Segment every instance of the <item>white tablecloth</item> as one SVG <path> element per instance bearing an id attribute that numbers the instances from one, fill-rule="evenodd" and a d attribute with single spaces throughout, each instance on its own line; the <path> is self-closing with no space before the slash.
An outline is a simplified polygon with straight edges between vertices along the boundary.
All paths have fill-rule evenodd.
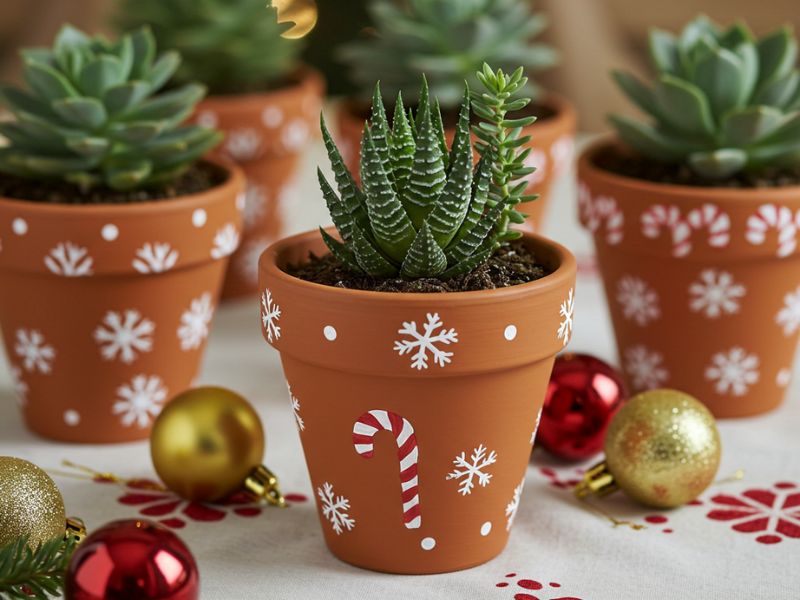
<path id="1" fill-rule="evenodd" d="M 325 548 L 277 353 L 261 341 L 255 300 L 219 309 L 200 383 L 228 386 L 249 397 L 261 414 L 267 433 L 267 464 L 279 475 L 284 492 L 294 494 L 290 510 L 192 506 L 166 495 L 54 474 L 70 513 L 84 518 L 90 530 L 115 519 L 143 516 L 168 522 L 189 545 L 198 559 L 203 599 L 431 599 L 550 600 L 570 598 L 589 600 L 800 599 L 800 378 L 795 377 L 783 408 L 767 416 L 719 423 L 724 447 L 720 477 L 744 468 L 747 476 L 741 481 L 716 485 L 704 493 L 697 504 L 665 513 L 639 507 L 620 495 L 601 501 L 614 515 L 648 525 L 642 531 L 614 527 L 573 499 L 569 488 L 582 466 L 556 462 L 537 451 L 528 472 L 524 493 L 508 547 L 496 560 L 471 570 L 444 575 L 413 577 L 372 573 L 340 563 Z M 0 455 L 20 456 L 50 470 L 61 470 L 60 461 L 67 459 L 128 478 L 154 477 L 146 442 L 103 447 L 49 443 L 25 430 L 17 409 L 6 364 L 0 366 Z M 592 353 L 615 363 L 615 347 L 599 279 L 592 267 L 590 242 L 574 221 L 574 186 L 564 181 L 554 199 L 546 233 L 571 248 L 580 258 L 575 331 L 570 350 Z M 313 171 L 317 164 L 327 164 L 319 147 L 307 155 L 287 216 L 291 233 L 329 222 Z"/>

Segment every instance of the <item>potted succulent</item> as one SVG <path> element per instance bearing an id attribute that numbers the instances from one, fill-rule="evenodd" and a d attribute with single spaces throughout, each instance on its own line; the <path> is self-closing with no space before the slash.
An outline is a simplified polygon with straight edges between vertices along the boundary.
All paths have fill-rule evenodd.
<path id="1" fill-rule="evenodd" d="M 281 235 L 285 200 L 303 151 L 308 145 L 321 107 L 324 85 L 320 74 L 297 61 L 304 40 L 291 37 L 292 22 L 279 22 L 277 9 L 271 0 L 121 0 L 118 20 L 124 28 L 149 24 L 160 47 L 177 50 L 184 57 L 175 82 L 200 81 L 208 87 L 210 96 L 197 105 L 195 122 L 220 129 L 225 133 L 225 139 L 218 149 L 218 154 L 241 165 L 247 177 L 244 230 L 241 248 L 233 255 L 223 290 L 223 299 L 255 295 L 257 288 L 257 260 L 264 248 Z"/>
<path id="2" fill-rule="evenodd" d="M 546 16 L 532 11 L 531 3 L 514 0 L 481 0 L 466 2 L 462 0 L 371 0 L 367 7 L 375 26 L 368 38 L 352 42 L 341 49 L 340 56 L 349 67 L 352 77 L 367 98 L 374 81 L 380 81 L 384 100 L 391 106 L 402 96 L 407 104 L 416 102 L 417 81 L 422 70 L 426 73 L 432 94 L 440 103 L 448 140 L 453 137 L 464 80 L 474 88 L 477 84 L 475 74 L 485 62 L 509 69 L 521 63 L 529 74 L 553 66 L 557 55 L 551 47 L 531 41 L 546 27 Z M 529 228 L 541 222 L 552 183 L 572 164 L 576 114 L 570 102 L 554 93 L 545 91 L 530 80 L 524 92 L 535 100 L 514 117 L 535 116 L 538 120 L 526 128 L 525 134 L 532 134 L 526 165 L 537 168 L 525 177 L 529 194 L 539 194 L 539 200 L 526 207 Z M 339 140 L 347 165 L 354 173 L 358 173 L 359 145 L 362 124 L 368 113 L 363 98 L 344 101 L 339 114 Z"/>
<path id="3" fill-rule="evenodd" d="M 150 424 L 170 396 L 188 387 L 197 375 L 227 260 L 238 244 L 244 179 L 238 168 L 197 160 L 222 139 L 220 132 L 200 126 L 182 124 L 205 92 L 203 86 L 193 83 L 161 92 L 181 60 L 175 51 L 156 57 L 155 41 L 147 28 L 123 35 L 115 43 L 65 25 L 50 48 L 22 50 L 26 87 L 1 86 L 0 98 L 16 119 L 0 123 L 0 132 L 8 142 L 0 148 L 0 326 L 26 423 L 35 432 L 53 439 L 77 442 L 116 442 L 147 438 Z"/>
<path id="4" fill-rule="evenodd" d="M 599 141 L 584 152 L 579 165 L 581 222 L 593 233 L 623 366 L 634 390 L 665 386 L 681 389 L 703 400 L 718 417 L 746 416 L 766 411 L 779 405 L 789 383 L 800 326 L 800 76 L 796 68 L 797 43 L 788 27 L 757 39 L 743 23 L 724 29 L 702 16 L 689 23 L 678 37 L 655 29 L 650 36 L 650 53 L 657 76 L 649 85 L 626 73 L 613 73 L 618 85 L 650 118 L 650 123 L 613 115 L 618 138 Z"/>
<path id="5" fill-rule="evenodd" d="M 362 139 L 361 188 L 355 182 L 322 121 L 322 132 L 339 190 L 335 191 L 320 172 L 320 185 L 339 236 L 323 229 L 282 240 L 265 251 L 260 261 L 262 335 L 281 354 L 327 545 L 338 558 L 364 568 L 397 573 L 432 573 L 456 570 L 483 563 L 502 551 L 515 516 L 546 387 L 556 353 L 570 340 L 576 263 L 567 249 L 534 234 L 509 230 L 512 211 L 525 198 L 525 138 L 507 113 L 528 101 L 514 96 L 526 84 L 521 68 L 509 75 L 485 67 L 478 79 L 486 90 L 473 96 L 471 105 L 482 120 L 475 131 L 480 162 L 475 167 L 470 132 L 470 96 L 463 99 L 452 147 L 446 145 L 437 108 L 429 102 L 425 87 L 415 117 L 399 105 L 391 128 L 379 95 Z"/>

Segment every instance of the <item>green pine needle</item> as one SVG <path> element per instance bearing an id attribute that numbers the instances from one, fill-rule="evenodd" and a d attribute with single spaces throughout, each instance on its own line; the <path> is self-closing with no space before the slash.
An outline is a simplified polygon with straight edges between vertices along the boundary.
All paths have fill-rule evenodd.
<path id="1" fill-rule="evenodd" d="M 24 535 L 5 547 L 0 548 L 0 599 L 19 600 L 28 600 L 32 598 L 43 600 L 58 596 L 62 593 L 65 573 L 76 544 L 74 540 L 65 541 L 61 536 L 40 544 L 33 548 L 28 544 L 29 538 Z"/>

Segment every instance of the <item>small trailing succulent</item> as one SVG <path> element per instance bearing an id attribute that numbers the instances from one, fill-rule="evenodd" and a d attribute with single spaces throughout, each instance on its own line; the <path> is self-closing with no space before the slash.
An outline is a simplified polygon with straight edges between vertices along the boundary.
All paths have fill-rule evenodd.
<path id="1" fill-rule="evenodd" d="M 341 59 L 349 65 L 353 79 L 368 93 L 376 80 L 380 79 L 385 97 L 392 98 L 402 89 L 409 97 L 416 88 L 420 72 L 426 72 L 432 96 L 438 98 L 444 108 L 455 108 L 459 104 L 465 79 L 475 89 L 479 83 L 475 76 L 485 61 L 510 71 L 518 64 L 530 73 L 550 67 L 556 62 L 556 52 L 549 46 L 531 41 L 547 26 L 544 14 L 532 12 L 531 3 L 513 0 L 372 0 L 367 6 L 375 28 L 375 36 L 345 45 L 340 52 Z M 529 80 L 523 92 L 534 99 L 539 89 Z"/>
<path id="2" fill-rule="evenodd" d="M 430 277 L 445 279 L 469 272 L 487 260 L 499 246 L 522 235 L 508 228 L 511 223 L 524 223 L 524 215 L 514 207 L 536 197 L 524 195 L 525 182 L 516 182 L 534 169 L 524 166 L 529 136 L 521 136 L 522 128 L 532 123 L 535 118 L 510 119 L 507 114 L 524 108 L 531 99 L 514 96 L 527 84 L 521 67 L 509 75 L 485 65 L 476 77 L 484 91 L 472 93 L 465 89 L 452 147 L 447 148 L 438 101 L 432 101 L 424 78 L 417 112 L 405 111 L 401 94 L 397 98 L 392 124 L 390 128 L 378 85 L 374 90 L 371 121 L 364 128 L 361 151 L 361 189 L 354 182 L 322 118 L 321 129 L 338 188 L 338 195 L 319 169 L 318 174 L 322 192 L 341 241 L 336 240 L 323 229 L 319 229 L 332 254 L 352 272 L 378 278 L 400 277 L 411 279 Z M 474 129 L 480 160 L 475 166 L 470 131 L 471 109 L 481 120 Z"/>
<path id="3" fill-rule="evenodd" d="M 611 120 L 622 140 L 645 156 L 657 161 L 686 164 L 699 175 L 708 179 L 723 179 L 744 170 L 755 170 L 767 166 L 782 166 L 800 163 L 800 73 L 796 67 L 798 45 L 789 26 L 757 39 L 742 22 L 723 29 L 702 15 L 690 22 L 678 37 L 658 29 L 651 31 L 649 42 L 652 62 L 657 73 L 655 82 L 649 86 L 627 72 L 614 72 L 613 76 L 620 87 L 635 104 L 652 118 L 651 124 L 612 114 Z"/>
<path id="4" fill-rule="evenodd" d="M 0 132 L 9 142 L 0 149 L 0 172 L 27 178 L 60 180 L 75 184 L 85 191 L 99 185 L 122 191 L 167 183 L 180 175 L 196 160 L 221 140 L 221 134 L 209 128 L 182 124 L 206 92 L 203 86 L 194 83 L 159 94 L 179 64 L 180 58 L 176 52 L 167 52 L 157 58 L 154 39 L 147 28 L 124 35 L 116 42 L 89 36 L 68 24 L 60 30 L 51 49 L 39 48 L 22 50 L 26 88 L 0 85 L 0 98 L 17 119 L 0 123 Z"/>
<path id="5" fill-rule="evenodd" d="M 40 600 L 61 596 L 63 590 L 64 578 L 70 558 L 76 546 L 76 541 L 57 538 L 32 547 L 26 537 L 21 537 L 0 549 L 0 598 L 12 600 L 29 600 L 33 598 Z"/>
<path id="6" fill-rule="evenodd" d="M 282 37 L 295 24 L 291 22 L 278 22 L 277 9 L 271 0 L 120 0 L 117 20 L 122 29 L 150 25 L 160 47 L 177 50 L 184 60 L 175 77 L 178 82 L 200 81 L 206 84 L 212 94 L 242 93 L 264 89 L 287 75 L 295 66 L 298 55 L 303 47 L 302 40 Z"/>

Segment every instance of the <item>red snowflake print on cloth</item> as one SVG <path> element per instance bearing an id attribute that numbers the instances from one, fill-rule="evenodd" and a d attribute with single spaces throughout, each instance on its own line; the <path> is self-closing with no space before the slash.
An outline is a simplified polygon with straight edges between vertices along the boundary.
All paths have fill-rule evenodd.
<path id="1" fill-rule="evenodd" d="M 505 575 L 506 581 L 502 581 L 495 584 L 496 588 L 510 588 L 514 593 L 513 600 L 582 600 L 574 596 L 564 596 L 561 590 L 561 584 L 554 581 L 543 583 L 534 579 L 524 578 L 517 579 L 517 574 L 512 572 Z"/>
<path id="2" fill-rule="evenodd" d="M 576 468 L 562 469 L 559 471 L 567 471 L 566 475 L 550 467 L 543 467 L 538 470 L 549 480 L 550 485 L 562 489 L 572 489 L 583 480 L 585 469 Z"/>
<path id="3" fill-rule="evenodd" d="M 800 539 L 800 490 L 795 482 L 778 482 L 770 489 L 749 489 L 737 495 L 721 494 L 711 497 L 709 502 L 715 506 L 706 516 L 711 520 L 732 522 L 731 528 L 735 531 L 748 534 L 760 534 L 754 539 L 761 544 L 777 544 L 788 538 Z"/>

